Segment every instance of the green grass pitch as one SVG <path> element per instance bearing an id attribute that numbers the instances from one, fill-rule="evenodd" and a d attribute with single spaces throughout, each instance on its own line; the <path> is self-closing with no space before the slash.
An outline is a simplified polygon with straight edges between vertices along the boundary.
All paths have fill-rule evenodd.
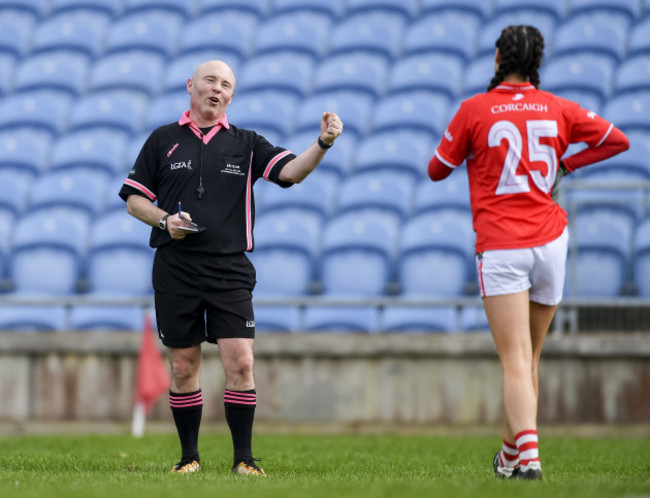
<path id="1" fill-rule="evenodd" d="M 202 472 L 194 475 L 176 475 L 168 472 L 178 457 L 179 447 L 175 433 L 135 438 L 126 435 L 34 436 L 0 438 L 0 497 L 66 498 L 79 497 L 161 497 L 276 497 L 280 498 L 385 497 L 493 497 L 650 498 L 650 441 L 643 439 L 542 438 L 540 450 L 545 474 L 542 482 L 501 481 L 493 477 L 490 460 L 500 444 L 495 437 L 462 437 L 375 435 L 302 435 L 257 434 L 254 440 L 254 450 L 268 474 L 266 479 L 241 477 L 230 474 L 231 445 L 229 436 L 220 434 L 201 435 Z"/>

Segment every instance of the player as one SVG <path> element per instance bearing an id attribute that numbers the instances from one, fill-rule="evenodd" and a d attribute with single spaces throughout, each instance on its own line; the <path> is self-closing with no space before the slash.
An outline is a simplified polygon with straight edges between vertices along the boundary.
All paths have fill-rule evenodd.
<path id="1" fill-rule="evenodd" d="M 537 426 L 538 368 L 543 342 L 562 295 L 568 239 L 566 213 L 552 198 L 553 190 L 562 175 L 627 150 L 629 142 L 623 133 L 604 119 L 572 102 L 539 89 L 539 71 L 545 43 L 540 32 L 533 26 L 510 26 L 504 29 L 496 42 L 495 71 L 487 92 L 465 100 L 449 125 L 428 166 L 429 177 L 434 181 L 442 180 L 466 160 L 468 172 L 473 223 L 476 234 L 476 260 L 480 292 L 502 368 L 505 427 L 502 449 L 494 456 L 493 465 L 496 476 L 505 478 L 542 479 L 542 469 L 539 456 Z M 569 143 L 585 142 L 589 148 L 560 161 Z"/>

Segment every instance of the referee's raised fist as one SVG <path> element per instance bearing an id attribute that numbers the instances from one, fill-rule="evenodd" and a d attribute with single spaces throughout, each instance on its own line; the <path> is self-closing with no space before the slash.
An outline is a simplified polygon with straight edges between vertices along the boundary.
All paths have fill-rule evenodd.
<path id="1" fill-rule="evenodd" d="M 321 125 L 321 137 L 324 142 L 331 144 L 341 133 L 343 129 L 343 123 L 337 114 L 332 112 L 325 112 L 322 114 Z"/>

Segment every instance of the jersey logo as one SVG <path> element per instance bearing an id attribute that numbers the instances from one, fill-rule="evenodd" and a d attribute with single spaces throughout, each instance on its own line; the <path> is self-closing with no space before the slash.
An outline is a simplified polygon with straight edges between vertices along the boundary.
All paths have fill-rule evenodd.
<path id="1" fill-rule="evenodd" d="M 590 111 L 587 113 L 587 117 L 591 119 L 595 119 L 594 118 L 596 115 L 597 114 L 593 111 Z"/>
<path id="2" fill-rule="evenodd" d="M 454 141 L 453 140 L 453 137 L 449 131 L 448 132 L 448 128 L 446 131 L 445 129 L 444 135 L 445 139 L 446 139 L 450 142 Z"/>
<path id="3" fill-rule="evenodd" d="M 512 100 L 516 101 L 520 100 L 524 98 L 524 95 L 522 93 L 518 93 L 513 96 Z"/>
<path id="4" fill-rule="evenodd" d="M 246 327 L 249 328 L 255 327 L 255 322 L 252 320 L 247 320 L 246 323 Z"/>
<path id="5" fill-rule="evenodd" d="M 169 151 L 167 154 L 167 158 L 168 156 L 169 158 L 174 151 L 179 145 L 179 143 L 176 143 Z"/>
<path id="6" fill-rule="evenodd" d="M 191 171 L 193 170 L 191 166 L 191 161 L 190 159 L 187 163 L 185 162 L 179 162 L 170 164 L 170 168 L 171 170 L 184 169 Z"/>

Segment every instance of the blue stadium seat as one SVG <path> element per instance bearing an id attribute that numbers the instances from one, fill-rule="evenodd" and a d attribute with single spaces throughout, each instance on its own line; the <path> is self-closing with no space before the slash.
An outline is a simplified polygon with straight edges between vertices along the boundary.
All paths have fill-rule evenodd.
<path id="1" fill-rule="evenodd" d="M 396 95 L 391 94 L 378 102 L 373 115 L 373 131 L 377 132 L 397 129 L 406 129 L 425 133 L 436 139 L 443 134 L 447 123 L 447 117 L 449 113 L 449 99 L 445 96 L 429 92 L 415 90 L 405 93 L 400 93 Z"/>
<path id="2" fill-rule="evenodd" d="M 150 227 L 126 213 L 125 209 L 106 213 L 95 221 L 91 228 L 87 262 L 87 276 L 90 294 L 105 297 L 146 296 L 152 294 L 151 271 L 154 252 L 149 246 Z"/>
<path id="3" fill-rule="evenodd" d="M 97 128 L 110 129 L 120 131 L 128 136 L 133 136 L 141 131 L 147 107 L 147 101 L 140 93 L 118 90 L 91 93 L 79 99 L 73 105 L 70 117 L 70 131 L 75 131 L 81 129 Z"/>
<path id="4" fill-rule="evenodd" d="M 341 297 L 368 297 L 385 295 L 392 276 L 396 239 L 380 222 L 362 218 L 354 212 L 348 216 L 337 216 L 328 223 L 323 233 L 320 275 L 325 295 Z"/>
<path id="5" fill-rule="evenodd" d="M 248 59 L 243 68 L 237 82 L 237 92 L 254 92 L 268 90 L 274 90 L 288 93 L 297 97 L 303 97 L 310 92 L 312 85 L 314 63 L 308 55 L 289 52 L 282 52 L 253 57 Z"/>
<path id="6" fill-rule="evenodd" d="M 650 131 L 650 90 L 643 92 L 636 92 L 610 98 L 601 113 L 604 118 L 615 124 L 619 128 L 625 132 L 632 131 Z"/>
<path id="7" fill-rule="evenodd" d="M 580 174 L 580 178 L 590 179 L 596 177 L 600 177 L 604 174 L 621 174 L 621 178 L 628 174 L 635 177 L 639 180 L 650 180 L 650 163 L 648 159 L 650 156 L 650 141 L 645 141 L 628 137 L 630 140 L 630 148 L 626 151 L 609 158 L 601 162 L 581 168 L 575 172 Z M 614 180 L 616 176 L 612 176 L 608 178 Z"/>
<path id="8" fill-rule="evenodd" d="M 575 215 L 599 216 L 610 218 L 630 233 L 643 213 L 645 200 L 643 191 L 639 189 L 618 188 L 612 181 L 611 177 L 606 177 L 606 183 L 600 188 L 594 188 L 595 179 L 591 184 L 591 188 L 583 189 L 575 188 L 568 191 L 563 205 L 570 218 Z"/>
<path id="9" fill-rule="evenodd" d="M 354 333 L 375 333 L 379 331 L 380 325 L 380 314 L 378 309 L 374 306 L 311 306 L 306 308 L 303 317 L 304 329 L 308 332 Z"/>
<path id="10" fill-rule="evenodd" d="M 115 2 L 115 0 L 51 0 L 51 6 L 50 17 L 64 12 L 68 13 L 78 11 L 97 12 L 105 15 L 109 18 L 115 18 L 123 12 L 123 7 L 122 2 Z"/>
<path id="11" fill-rule="evenodd" d="M 26 129 L 6 130 L 0 131 L 0 172 L 11 170 L 15 178 L 23 177 L 25 181 L 31 181 L 46 170 L 49 165 L 52 142 L 50 134 L 44 131 L 37 131 Z"/>
<path id="12" fill-rule="evenodd" d="M 389 61 L 401 55 L 401 50 L 404 25 L 402 18 L 398 15 L 379 12 L 369 12 L 347 17 L 341 22 L 336 25 L 328 37 L 330 54 L 333 55 L 360 52 L 381 56 L 385 60 Z"/>
<path id="13" fill-rule="evenodd" d="M 310 285 L 315 276 L 316 260 L 318 249 L 318 234 L 311 229 L 307 224 L 296 223 L 294 218 L 291 222 L 281 216 L 267 215 L 256 220 L 255 235 L 255 249 L 249 256 L 256 269 L 257 284 L 253 294 L 258 297 L 282 297 L 306 295 L 310 293 Z"/>
<path id="14" fill-rule="evenodd" d="M 463 98 L 468 98 L 478 93 L 484 93 L 487 89 L 492 78 L 494 75 L 495 57 L 494 52 L 474 58 L 465 68 L 463 80 Z"/>
<path id="15" fill-rule="evenodd" d="M 79 223 L 76 219 L 46 210 L 41 212 L 28 214 L 17 221 L 15 227 L 11 260 L 10 278 L 13 283 L 13 293 L 23 295 L 56 295 L 76 293 L 78 283 L 81 276 L 82 260 L 85 251 L 87 239 L 87 224 Z"/>
<path id="16" fill-rule="evenodd" d="M 8 128 L 14 129 L 19 128 L 24 128 L 47 132 L 53 137 L 65 131 L 70 109 L 70 98 L 48 90 L 40 90 L 23 94 L 12 94 L 0 101 L 0 130 Z"/>
<path id="17" fill-rule="evenodd" d="M 628 36 L 628 57 L 639 55 L 647 55 L 650 50 L 650 16 L 641 21 L 633 27 Z M 646 11 L 650 11 L 650 7 L 646 7 Z"/>
<path id="18" fill-rule="evenodd" d="M 495 15 L 481 28 L 478 40 L 477 53 L 479 56 L 488 54 L 494 57 L 496 40 L 500 37 L 502 30 L 511 25 L 533 25 L 540 31 L 544 38 L 545 42 L 545 46 L 552 46 L 556 31 L 557 23 L 553 15 L 534 10 L 524 10 L 520 9 L 516 12 L 505 12 Z"/>
<path id="19" fill-rule="evenodd" d="M 577 219 L 571 235 L 565 287 L 565 295 L 577 297 L 615 297 L 620 296 L 623 285 L 626 281 L 631 247 L 631 231 L 620 224 L 616 218 L 604 217 L 602 213 L 589 214 L 585 213 Z"/>
<path id="20" fill-rule="evenodd" d="M 324 172 L 333 177 L 338 181 L 350 173 L 352 169 L 352 161 L 357 142 L 355 138 L 347 133 L 344 133 L 336 139 L 335 146 L 329 149 L 317 167 L 313 174 Z M 297 133 L 287 138 L 283 146 L 291 150 L 296 154 L 299 154 L 316 141 L 318 134 L 316 121 L 319 115 L 315 114 L 311 118 L 313 122 L 312 124 L 314 129 Z M 307 120 L 308 116 L 305 116 L 305 124 L 309 124 Z M 345 125 L 347 131 L 347 121 Z"/>
<path id="21" fill-rule="evenodd" d="M 482 21 L 488 18 L 492 15 L 493 9 L 492 1 L 478 0 L 421 0 L 421 10 L 420 15 L 424 16 L 430 13 L 434 13 L 443 14 L 449 12 L 464 14 L 473 16 L 476 21 Z"/>
<path id="22" fill-rule="evenodd" d="M 2 16 L 0 16 L 0 53 L 8 54 L 17 59 L 26 55 L 30 49 L 31 40 L 34 23 L 33 17 L 22 12 L 14 12 L 11 10 L 2 10 Z"/>
<path id="23" fill-rule="evenodd" d="M 92 171 L 101 172 L 107 178 L 124 171 L 124 159 L 127 145 L 127 141 L 123 134 L 106 130 L 94 130 L 81 130 L 61 136 L 52 149 L 50 171 L 66 170 L 71 169 L 78 171 Z"/>
<path id="24" fill-rule="evenodd" d="M 299 308 L 295 306 L 274 306 L 254 305 L 255 321 L 255 329 L 256 333 L 277 332 L 296 333 L 302 331 L 301 320 L 301 312 Z"/>
<path id="25" fill-rule="evenodd" d="M 13 84 L 15 69 L 17 64 L 15 58 L 11 55 L 0 52 L 0 98 L 5 96 L 13 91 Z"/>
<path id="26" fill-rule="evenodd" d="M 368 135 L 359 143 L 355 157 L 354 173 L 368 173 L 386 171 L 392 171 L 408 185 L 413 186 L 415 182 L 421 179 L 426 171 L 426 165 L 433 149 L 433 143 L 428 134 L 407 129 L 398 129 L 393 131 L 386 131 Z"/>
<path id="27" fill-rule="evenodd" d="M 124 89 L 142 93 L 147 98 L 154 96 L 159 92 L 163 73 L 163 57 L 145 51 L 133 50 L 111 54 L 96 61 L 90 74 L 90 90 L 94 92 L 109 90 L 119 90 Z"/>
<path id="28" fill-rule="evenodd" d="M 191 52 L 187 54 L 177 56 L 170 62 L 169 66 L 165 71 L 163 85 L 163 92 L 174 92 L 179 91 L 186 92 L 187 82 L 193 75 L 196 68 L 203 63 L 217 58 L 227 63 L 231 68 L 235 75 L 239 75 L 239 68 L 241 64 L 241 58 L 231 53 L 221 53 L 218 51 L 207 49 L 201 51 Z"/>
<path id="29" fill-rule="evenodd" d="M 219 11 L 219 12 L 232 10 L 251 13 L 260 18 L 266 17 L 271 12 L 271 0 L 201 0 L 201 5 L 200 16 L 215 11 Z"/>
<path id="30" fill-rule="evenodd" d="M 178 16 L 171 13 L 162 11 L 163 12 L 142 12 L 122 17 L 110 25 L 106 38 L 106 54 L 132 50 L 142 50 L 161 55 L 166 58 L 173 57 L 176 53 L 178 46 L 178 39 L 180 34 L 181 20 Z"/>
<path id="31" fill-rule="evenodd" d="M 397 92 L 411 92 L 417 90 L 422 90 L 439 93 L 451 99 L 460 95 L 462 89 L 463 75 L 463 63 L 456 57 L 433 52 L 433 53 L 420 54 L 402 58 L 391 68 L 389 79 L 390 94 Z"/>
<path id="32" fill-rule="evenodd" d="M 255 38 L 255 46 L 256 54 L 263 54 L 289 51 L 306 54 L 314 60 L 319 59 L 325 55 L 328 45 L 328 40 L 331 35 L 331 20 L 326 15 L 313 13 L 292 13 L 270 18 L 260 26 Z"/>
<path id="33" fill-rule="evenodd" d="M 402 295 L 413 297 L 447 297 L 462 296 L 470 275 L 470 267 L 472 259 L 474 239 L 473 231 L 432 211 L 413 217 L 405 224 L 400 237 L 400 252 L 397 264 L 398 278 L 402 288 Z"/>
<path id="34" fill-rule="evenodd" d="M 458 331 L 458 314 L 456 309 L 452 306 L 432 306 L 422 307 L 399 305 L 391 305 L 385 307 L 382 314 L 381 323 L 381 332 L 413 333 L 452 333 Z"/>
<path id="35" fill-rule="evenodd" d="M 634 271 L 635 281 L 638 288 L 639 297 L 650 297 L 650 219 L 646 219 L 636 227 L 633 258 L 634 264 Z"/>
<path id="36" fill-rule="evenodd" d="M 28 198 L 28 194 L 27 185 L 19 183 L 8 183 L 0 182 L 0 209 L 4 213 L 9 213 L 12 219 L 21 216 L 26 210 Z"/>
<path id="37" fill-rule="evenodd" d="M 558 27 L 554 38 L 553 47 L 554 57 L 587 53 L 593 53 L 609 57 L 613 64 L 618 64 L 625 57 L 626 49 L 626 32 L 614 23 L 609 16 L 593 15 L 581 15 L 570 19 Z"/>
<path id="38" fill-rule="evenodd" d="M 504 13 L 508 13 L 517 12 L 521 10 L 537 12 L 546 15 L 551 15 L 556 22 L 560 21 L 567 15 L 566 0 L 494 0 L 494 14 L 497 15 Z"/>
<path id="39" fill-rule="evenodd" d="M 50 90 L 54 92 L 60 92 L 70 97 L 75 98 L 84 93 L 86 89 L 86 84 L 89 71 L 89 65 L 86 56 L 79 53 L 63 51 L 44 53 L 24 58 L 17 68 L 14 84 L 15 92 L 30 92 L 36 90 Z"/>
<path id="40" fill-rule="evenodd" d="M 144 329 L 144 312 L 141 306 L 78 305 L 72 307 L 70 311 L 69 322 L 69 328 L 74 331 L 113 332 L 118 332 L 122 331 L 127 332 L 136 331 L 138 332 Z"/>
<path id="41" fill-rule="evenodd" d="M 108 214 L 113 211 L 126 211 L 126 204 L 118 195 L 128 174 L 128 169 L 122 174 L 117 174 L 107 182 L 107 185 L 103 202 L 104 208 L 104 214 Z"/>
<path id="42" fill-rule="evenodd" d="M 609 58 L 591 54 L 578 56 L 572 55 L 554 58 L 543 68 L 540 77 L 543 89 L 556 93 L 564 91 L 572 91 L 590 94 L 597 98 L 601 102 L 605 101 L 612 93 L 614 74 L 614 67 Z"/>
<path id="43" fill-rule="evenodd" d="M 184 112 L 188 110 L 190 105 L 190 97 L 186 90 L 177 90 L 163 95 L 153 100 L 148 106 L 145 127 L 148 130 L 152 130 L 161 126 L 180 120 Z"/>
<path id="44" fill-rule="evenodd" d="M 603 105 L 607 103 L 607 101 L 603 101 L 593 93 L 587 93 L 581 90 L 575 90 L 566 89 L 555 92 L 557 96 L 567 99 L 579 104 L 584 109 L 590 110 L 599 113 L 601 110 Z M 542 80 L 541 86 L 544 90 L 544 84 Z"/>
<path id="45" fill-rule="evenodd" d="M 89 59 L 98 57 L 103 52 L 105 39 L 110 21 L 105 14 L 98 12 L 76 11 L 67 11 L 61 14 L 49 17 L 35 28 L 32 43 L 32 50 L 34 54 L 44 53 L 54 51 L 64 51 L 82 54 Z"/>
<path id="46" fill-rule="evenodd" d="M 289 135 L 293 131 L 295 114 L 297 105 L 297 98 L 277 91 L 265 91 L 248 94 L 238 95 L 232 101 L 228 109 L 228 118 L 229 122 L 240 128 L 252 129 L 265 136 L 260 130 L 269 130 L 281 136 Z"/>
<path id="47" fill-rule="evenodd" d="M 463 64 L 472 60 L 476 51 L 478 28 L 478 23 L 475 18 L 465 16 L 455 12 L 431 14 L 417 21 L 406 31 L 404 39 L 404 55 L 409 55 L 434 52 L 439 52 L 449 56 L 457 56 Z"/>
<path id="48" fill-rule="evenodd" d="M 289 13 L 301 12 L 321 14 L 326 14 L 333 20 L 342 16 L 346 9 L 345 0 L 333 0 L 326 2 L 319 0 L 275 0 L 273 10 L 274 15 Z"/>
<path id="49" fill-rule="evenodd" d="M 608 16 L 620 17 L 630 24 L 641 17 L 641 6 L 639 0 L 569 0 L 569 12 L 571 16 L 595 13 L 604 14 Z"/>
<path id="50" fill-rule="evenodd" d="M 0 306 L 0 330 L 22 332 L 55 332 L 67 330 L 68 326 L 67 309 L 63 306 L 21 305 L 5 306 Z"/>
<path id="51" fill-rule="evenodd" d="M 46 173 L 39 177 L 35 182 L 31 190 L 29 208 L 31 213 L 51 211 L 63 212 L 71 218 L 79 218 L 87 223 L 102 211 L 104 207 L 99 203 L 104 197 L 104 191 L 106 187 L 106 177 L 92 174 L 87 171 L 81 172 L 64 171 Z"/>
<path id="52" fill-rule="evenodd" d="M 419 13 L 419 0 L 347 0 L 347 15 L 361 14 L 366 15 L 377 12 L 393 14 L 397 14 L 406 21 L 414 20 Z"/>
<path id="53" fill-rule="evenodd" d="M 316 134 L 320 133 L 320 120 L 323 112 L 328 111 L 337 113 L 343 122 L 347 134 L 353 134 L 355 138 L 365 135 L 370 125 L 371 114 L 373 109 L 374 99 L 368 94 L 351 91 L 333 91 L 310 96 L 301 101 L 297 114 L 296 127 L 296 132 L 311 131 Z"/>
<path id="54" fill-rule="evenodd" d="M 0 0 L 0 9 L 11 11 L 13 10 L 29 14 L 36 19 L 42 18 L 47 15 L 49 6 L 49 1 L 45 0 Z"/>
<path id="55" fill-rule="evenodd" d="M 382 97 L 388 80 L 388 65 L 382 56 L 374 54 L 358 52 L 333 56 L 323 60 L 316 69 L 314 91 L 319 93 L 331 91 L 353 91 L 366 94 L 374 98 Z"/>
<path id="56" fill-rule="evenodd" d="M 650 92 L 650 55 L 639 55 L 641 56 L 629 57 L 617 68 L 615 75 L 615 85 L 616 95 L 620 95 L 627 92 L 646 91 Z"/>
<path id="57" fill-rule="evenodd" d="M 143 146 L 150 135 L 150 131 L 145 131 L 130 139 L 127 149 L 125 160 L 125 166 L 124 179 L 133 166 Z"/>
<path id="58" fill-rule="evenodd" d="M 456 210 L 471 216 L 469 193 L 469 182 L 466 168 L 462 167 L 455 171 L 442 181 L 436 182 L 425 180 L 418 186 L 414 194 L 413 204 L 413 211 L 414 215 L 424 213 L 429 211 L 452 210 Z"/>
<path id="59" fill-rule="evenodd" d="M 283 215 L 286 211 L 299 212 L 306 218 L 311 218 L 317 223 L 322 223 L 334 212 L 334 202 L 333 193 L 328 191 L 328 187 L 309 178 L 299 184 L 293 185 L 290 189 L 272 188 L 266 190 L 264 198 L 264 207 L 263 211 L 264 215 L 273 213 L 274 217 L 282 219 Z"/>
<path id="60" fill-rule="evenodd" d="M 490 331 L 489 323 L 483 306 L 463 306 L 460 313 L 460 326 L 462 331 L 467 332 Z"/>
<path id="61" fill-rule="evenodd" d="M 377 212 L 387 220 L 392 220 L 396 225 L 409 216 L 411 211 L 412 184 L 396 181 L 394 176 L 381 174 L 369 168 L 368 170 L 348 177 L 341 185 L 338 200 L 338 215 L 351 211 L 370 210 Z"/>
<path id="62" fill-rule="evenodd" d="M 192 17 L 196 14 L 197 8 L 197 4 L 201 1 L 193 0 L 185 0 L 181 2 L 177 0 L 123 0 L 124 4 L 124 15 L 130 15 L 136 13 L 145 13 L 150 14 L 153 12 L 166 11 L 181 16 L 184 20 Z"/>
<path id="63" fill-rule="evenodd" d="M 210 59 L 226 59 L 235 57 L 241 59 L 247 58 L 250 54 L 258 25 L 258 19 L 250 13 L 234 11 L 220 12 L 198 16 L 182 30 L 179 49 L 179 54 L 186 54 L 197 52 L 212 51 L 213 55 Z"/>

